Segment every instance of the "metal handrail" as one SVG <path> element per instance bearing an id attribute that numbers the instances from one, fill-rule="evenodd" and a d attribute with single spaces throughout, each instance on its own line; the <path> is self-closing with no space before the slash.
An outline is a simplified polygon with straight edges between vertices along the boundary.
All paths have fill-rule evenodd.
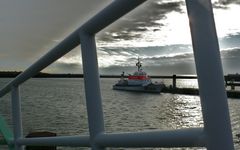
<path id="1" fill-rule="evenodd" d="M 207 145 L 204 138 L 204 133 L 202 128 L 194 128 L 192 129 L 183 129 L 168 131 L 150 131 L 146 132 L 128 133 L 124 133 L 100 134 L 96 137 L 95 141 L 99 146 L 106 147 L 171 147 L 169 146 L 176 147 L 203 147 Z M 22 145 L 37 146 L 39 145 L 44 146 L 73 146 L 90 147 L 90 140 L 89 136 L 59 136 L 57 137 L 43 137 L 27 138 L 17 139 L 17 143 Z"/>

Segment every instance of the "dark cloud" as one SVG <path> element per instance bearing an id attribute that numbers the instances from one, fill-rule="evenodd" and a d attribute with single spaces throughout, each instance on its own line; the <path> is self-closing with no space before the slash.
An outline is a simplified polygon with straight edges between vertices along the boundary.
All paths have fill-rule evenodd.
<path id="1" fill-rule="evenodd" d="M 234 33 L 236 34 L 231 34 L 220 39 L 219 40 L 220 45 L 221 49 L 225 49 L 235 47 L 240 47 L 240 33 Z"/>
<path id="2" fill-rule="evenodd" d="M 195 68 L 195 64 L 192 62 L 180 62 L 176 64 L 166 64 L 151 66 L 144 66 L 144 71 L 145 71 L 150 75 L 164 75 L 181 74 L 196 74 Z M 100 73 L 103 74 L 118 75 L 122 73 L 123 70 L 126 74 L 132 74 L 135 70 L 136 72 L 136 67 L 134 66 L 129 67 L 123 66 L 113 66 L 106 68 L 102 68 L 100 69 Z"/>
<path id="3" fill-rule="evenodd" d="M 78 63 L 70 63 L 60 62 L 56 62 L 54 63 L 46 68 L 46 69 L 43 70 L 43 72 L 56 73 L 83 73 L 82 68 L 82 66 Z"/>
<path id="4" fill-rule="evenodd" d="M 171 12 L 174 11 L 182 13 L 181 6 L 184 4 L 183 1 L 167 2 L 156 0 L 154 1 L 148 1 L 128 15 L 124 17 L 109 27 L 104 30 L 99 34 L 98 39 L 102 41 L 113 41 L 124 40 L 128 40 L 141 37 L 143 31 L 147 31 L 150 26 L 152 28 L 149 30 L 155 31 L 159 30 L 163 25 L 163 24 L 155 22 L 162 19 L 165 19 L 166 14 Z"/>
<path id="5" fill-rule="evenodd" d="M 182 11 L 180 7 L 184 3 L 180 1 L 174 2 L 168 2 L 152 1 L 148 1 L 143 8 L 136 9 L 134 13 L 131 15 L 129 15 L 129 16 L 133 22 L 134 26 L 139 27 L 135 30 L 138 31 L 138 28 L 142 27 L 148 27 L 157 26 L 157 27 L 162 24 L 156 23 L 157 20 L 164 19 L 166 14 L 173 11 L 179 12 L 183 12 Z"/>
<path id="6" fill-rule="evenodd" d="M 240 47 L 238 48 L 234 48 L 221 51 L 221 55 L 223 59 L 236 58 L 240 58 Z"/>
<path id="7" fill-rule="evenodd" d="M 227 9 L 229 4 L 240 4 L 240 0 L 218 0 L 218 1 L 213 3 L 213 6 L 214 8 Z"/>
<path id="8" fill-rule="evenodd" d="M 64 69 L 69 68 L 79 68 L 80 64 L 79 66 L 79 63 L 66 63 L 58 62 L 54 65 L 56 66 Z"/>
<path id="9" fill-rule="evenodd" d="M 113 48 L 110 50 L 108 49 L 107 51 L 111 56 L 118 55 L 123 51 L 127 51 L 129 54 L 133 53 L 132 55 L 128 55 L 124 61 L 120 62 L 120 65 L 116 66 L 117 65 L 112 65 L 108 67 L 101 67 L 99 71 L 103 74 L 118 74 L 122 71 L 125 71 L 127 73 L 131 73 L 137 70 L 135 65 L 137 60 L 138 55 L 140 57 L 144 70 L 145 70 L 150 73 L 148 74 L 157 75 L 167 75 L 175 73 L 178 74 L 193 74 L 195 73 L 194 64 L 193 54 L 189 53 L 188 46 L 184 45 L 187 48 L 186 52 L 180 51 L 176 53 L 173 55 L 163 50 L 166 49 L 175 49 L 173 48 L 169 48 L 172 46 L 160 47 L 145 47 L 133 49 L 131 47 L 129 51 L 128 52 L 127 48 L 118 50 L 118 51 Z"/>
<path id="10" fill-rule="evenodd" d="M 147 57 L 140 57 L 145 71 L 152 75 L 161 75 L 182 74 L 194 74 L 196 73 L 195 68 L 195 63 L 193 55 L 193 53 L 181 53 L 174 55 L 166 55 L 158 56 L 154 55 Z M 224 74 L 235 73 L 237 72 L 240 73 L 240 60 L 239 62 L 240 54 L 240 48 L 233 48 L 231 49 L 222 50 L 221 52 L 221 56 L 223 65 Z M 124 71 L 127 73 L 131 73 L 135 71 L 136 69 L 135 62 L 136 64 L 136 56 L 129 56 L 125 61 L 123 65 L 117 65 L 119 66 L 113 65 L 108 67 L 102 68 L 100 68 L 100 72 L 103 74 L 118 74 Z"/>
<path id="11" fill-rule="evenodd" d="M 221 54 L 222 58 L 223 68 L 225 74 L 234 73 L 240 73 L 240 60 L 239 62 L 240 54 L 240 46 L 239 48 L 235 48 L 222 51 Z"/>
<path id="12" fill-rule="evenodd" d="M 101 48 L 100 51 L 104 51 L 103 52 L 105 56 L 98 56 L 107 59 L 110 57 L 121 56 L 126 56 L 124 60 L 117 60 L 116 63 L 113 63 L 106 67 L 100 66 L 99 70 L 101 74 L 108 74 L 117 75 L 124 71 L 130 74 L 137 70 L 135 65 L 138 57 L 140 57 L 144 70 L 151 75 L 161 75 L 184 74 L 196 74 L 195 68 L 195 64 L 193 54 L 190 50 L 180 52 L 173 55 L 172 54 L 166 54 L 164 51 L 163 54 L 156 51 L 156 49 L 160 49 L 160 52 L 165 48 L 161 47 L 144 47 L 136 49 L 131 49 L 123 48 L 119 50 L 112 48 L 105 49 Z M 236 73 L 236 72 L 240 73 L 240 60 L 239 62 L 240 54 L 240 48 L 233 48 L 231 49 L 226 49 L 221 51 L 221 56 L 223 65 L 223 69 L 225 74 L 232 73 Z M 68 73 L 82 73 L 82 67 L 80 63 L 71 63 L 67 62 L 57 62 L 47 68 L 47 72 Z M 145 55 L 144 53 L 151 50 L 151 49 L 155 50 L 149 53 L 152 55 Z M 138 51 L 142 51 L 141 54 L 139 55 Z M 169 50 L 171 46 L 167 46 Z M 185 45 L 186 49 L 189 46 Z M 161 55 L 154 54 L 154 52 Z"/>
<path id="13" fill-rule="evenodd" d="M 103 51 L 103 52 L 108 54 L 109 55 L 131 55 L 132 57 L 143 56 L 149 56 L 162 55 L 166 55 L 174 53 L 182 53 L 191 52 L 192 50 L 191 46 L 190 45 L 180 44 L 176 44 L 174 45 L 158 46 L 140 47 L 104 47 L 98 48 L 99 51 Z"/>
<path id="14" fill-rule="evenodd" d="M 154 66 L 171 65 L 176 65 L 180 63 L 194 62 L 193 55 L 192 53 L 181 53 L 183 54 L 178 54 L 174 56 L 169 56 L 165 55 L 167 56 L 162 55 L 164 56 L 154 57 L 155 56 L 151 57 L 147 57 L 142 59 L 142 60 L 145 65 L 146 66 L 150 66 L 148 67 Z M 134 59 L 131 60 L 134 61 Z M 135 60 L 136 62 L 136 59 Z"/>
<path id="15" fill-rule="evenodd" d="M 223 5 L 234 4 L 240 4 L 240 1 L 238 0 L 219 0 L 218 2 Z"/>

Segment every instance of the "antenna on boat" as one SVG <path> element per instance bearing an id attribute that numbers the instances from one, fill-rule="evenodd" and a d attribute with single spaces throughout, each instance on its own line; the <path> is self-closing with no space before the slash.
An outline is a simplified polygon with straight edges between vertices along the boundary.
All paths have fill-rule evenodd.
<path id="1" fill-rule="evenodd" d="M 138 66 L 138 70 L 139 72 L 142 66 L 142 62 L 141 64 L 140 59 L 138 56 L 138 62 L 136 64 L 137 68 Z"/>

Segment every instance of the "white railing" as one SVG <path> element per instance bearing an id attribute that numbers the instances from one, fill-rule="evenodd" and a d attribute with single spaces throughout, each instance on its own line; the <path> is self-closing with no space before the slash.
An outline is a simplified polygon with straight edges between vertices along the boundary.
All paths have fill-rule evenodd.
<path id="1" fill-rule="evenodd" d="M 105 134 L 104 129 L 103 111 L 102 109 L 98 67 L 95 39 L 95 34 L 133 9 L 146 0 L 116 0 L 71 34 L 64 40 L 13 80 L 0 91 L 0 98 L 9 92 L 12 92 L 12 113 L 14 133 L 14 139 L 7 142 L 10 145 L 15 145 L 15 150 L 22 150 L 24 145 L 66 146 L 90 147 L 94 150 L 100 150 L 109 147 L 205 147 L 209 150 L 234 150 L 227 98 L 224 83 L 223 74 L 217 37 L 216 32 L 211 2 L 210 0 L 186 0 L 192 38 L 196 67 L 199 85 L 200 96 L 202 108 L 204 124 L 204 128 L 174 130 L 172 131 L 157 131 L 147 132 L 125 133 L 119 133 Z M 83 67 L 88 116 L 89 130 L 89 135 L 79 136 L 41 137 L 43 138 L 24 138 L 22 131 L 21 108 L 21 104 L 19 92 L 19 86 L 24 82 L 38 73 L 52 63 L 80 44 L 81 43 Z"/>

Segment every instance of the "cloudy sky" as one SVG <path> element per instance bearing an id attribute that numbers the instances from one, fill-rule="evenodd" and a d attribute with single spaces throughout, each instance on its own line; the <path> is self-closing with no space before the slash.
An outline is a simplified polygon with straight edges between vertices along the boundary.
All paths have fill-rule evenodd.
<path id="1" fill-rule="evenodd" d="M 149 0 L 132 12 L 97 34 L 96 38 L 98 47 L 98 55 L 100 71 L 101 74 L 118 74 L 124 71 L 131 74 L 135 67 L 136 58 L 140 57 L 143 63 L 144 69 L 150 74 L 159 75 L 182 74 L 195 74 L 195 67 L 192 50 L 190 33 L 184 0 Z M 111 0 L 43 0 L 39 1 L 35 0 L 0 0 L 0 43 L 1 47 L 0 52 L 0 70 L 6 71 L 23 70 L 42 56 L 49 50 L 56 45 L 69 34 L 107 5 L 113 1 Z M 225 74 L 240 72 L 240 20 L 237 19 L 240 12 L 240 0 L 212 0 L 218 37 L 221 50 L 222 60 Z M 43 71 L 55 73 L 82 73 L 81 51 L 79 46 Z"/>

